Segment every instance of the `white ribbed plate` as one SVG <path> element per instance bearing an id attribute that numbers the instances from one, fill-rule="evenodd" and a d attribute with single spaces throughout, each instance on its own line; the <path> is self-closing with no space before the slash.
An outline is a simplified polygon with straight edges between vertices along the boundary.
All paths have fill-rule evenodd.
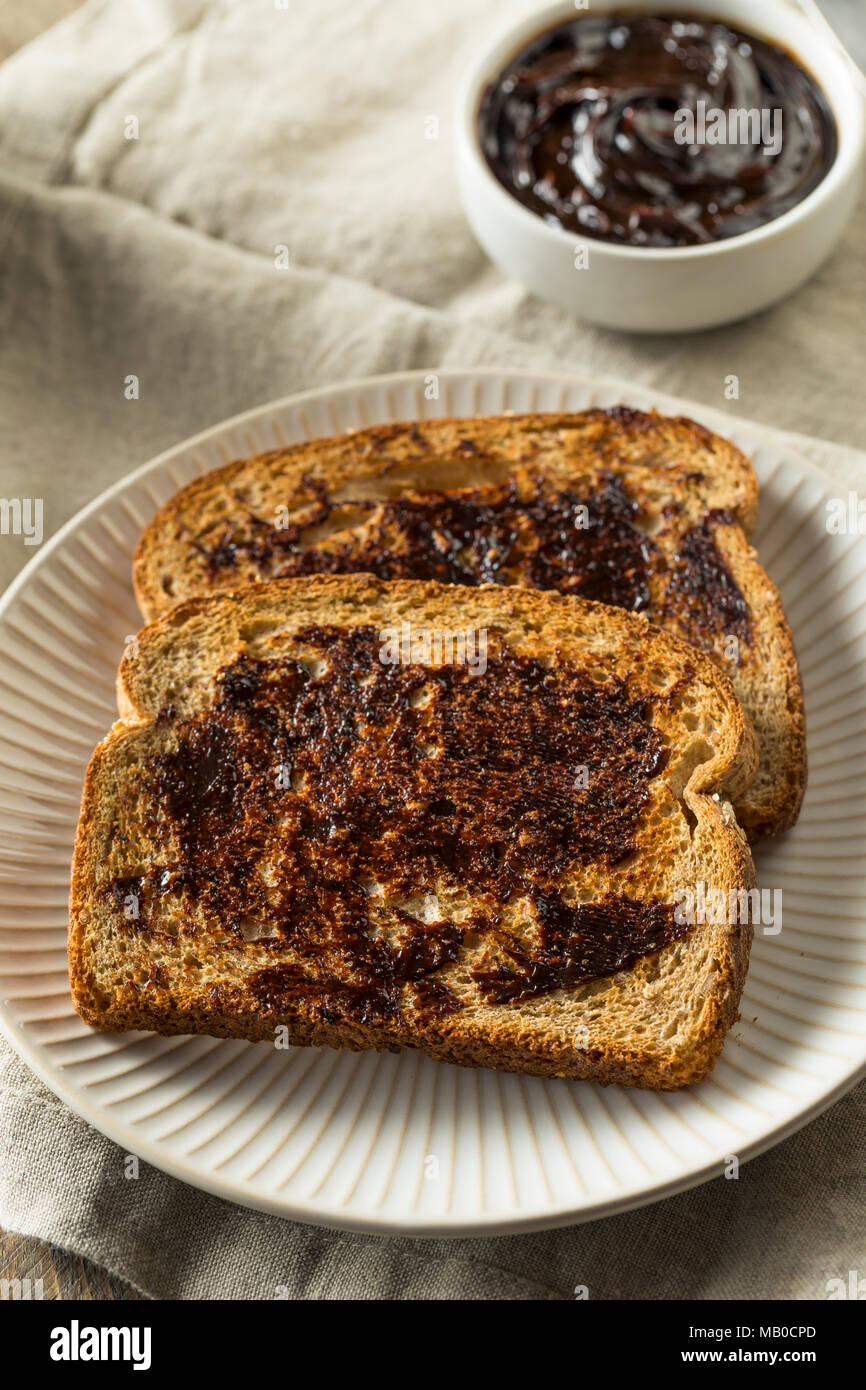
<path id="1" fill-rule="evenodd" d="M 825 501 L 840 490 L 803 459 L 784 455 L 768 432 L 644 390 L 560 376 L 473 370 L 438 372 L 439 399 L 422 373 L 411 373 L 307 393 L 240 416 L 165 454 L 107 492 L 45 545 L 0 604 L 0 1023 L 9 1040 L 51 1088 L 96 1127 L 144 1160 L 228 1199 L 320 1224 L 375 1231 L 427 1234 L 497 1232 L 579 1221 L 660 1197 L 719 1174 L 728 1155 L 744 1160 L 789 1134 L 845 1092 L 866 1069 L 866 934 L 862 856 L 864 837 L 866 598 L 866 541 L 826 533 Z M 741 1016 L 710 1079 L 684 1093 L 660 1094 L 459 1069 L 412 1054 L 351 1054 L 322 1049 L 289 1051 L 225 1040 L 94 1034 L 73 1013 L 66 978 L 65 934 L 67 881 L 82 778 L 91 750 L 115 717 L 114 680 L 124 638 L 139 625 L 130 582 L 130 560 L 138 534 L 157 506 L 190 478 L 233 457 L 367 423 L 426 415 L 577 408 L 622 402 L 690 413 L 729 434 L 752 456 L 762 489 L 759 553 L 783 592 L 805 680 L 811 774 L 803 815 L 796 829 L 757 855 L 761 883 L 783 890 L 784 926 L 779 936 L 756 936 Z"/>

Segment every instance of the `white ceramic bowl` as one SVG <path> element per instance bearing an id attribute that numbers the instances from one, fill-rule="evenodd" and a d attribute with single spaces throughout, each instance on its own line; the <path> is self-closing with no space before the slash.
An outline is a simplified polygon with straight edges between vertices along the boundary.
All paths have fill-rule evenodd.
<path id="1" fill-rule="evenodd" d="M 484 88 L 529 39 L 577 14 L 573 0 L 558 0 L 499 32 L 471 66 L 459 88 L 455 126 L 458 181 L 466 213 L 478 241 L 496 264 L 542 298 L 606 327 L 643 332 L 674 332 L 714 327 L 765 308 L 801 286 L 834 249 L 854 208 L 861 180 L 866 124 L 866 109 L 859 72 L 830 29 L 792 0 L 696 0 L 594 0 L 591 11 L 623 10 L 707 15 L 782 44 L 813 74 L 825 93 L 836 119 L 839 141 L 835 162 L 823 181 L 797 206 L 760 228 L 712 244 L 683 248 L 631 248 L 582 237 L 547 221 L 526 208 L 498 182 L 485 161 L 479 142 L 478 113 Z M 589 264 L 579 269 L 578 250 L 585 251 Z"/>

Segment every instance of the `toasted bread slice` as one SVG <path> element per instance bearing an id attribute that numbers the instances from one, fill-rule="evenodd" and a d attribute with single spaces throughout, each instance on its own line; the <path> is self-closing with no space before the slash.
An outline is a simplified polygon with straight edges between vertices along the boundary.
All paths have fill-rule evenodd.
<path id="1" fill-rule="evenodd" d="M 73 867 L 69 947 L 72 993 L 80 1015 L 101 1030 L 141 1029 L 273 1040 L 284 1026 L 291 1042 L 363 1048 L 411 1047 L 462 1064 L 663 1088 L 682 1087 L 707 1073 L 737 1012 L 752 937 L 747 911 L 709 924 L 690 908 L 705 886 L 742 905 L 755 880 L 750 851 L 728 804 L 754 777 L 757 744 L 729 680 L 707 656 L 641 618 L 611 607 L 527 589 L 386 582 L 365 575 L 276 581 L 182 603 L 141 633 L 117 678 L 120 719 L 96 750 L 87 773 Z"/>
<path id="2" fill-rule="evenodd" d="M 727 670 L 757 732 L 761 756 L 755 780 L 736 805 L 738 819 L 753 841 L 786 829 L 798 815 L 806 780 L 803 700 L 797 660 L 778 593 L 748 544 L 757 508 L 757 485 L 750 463 L 734 446 L 692 421 L 619 408 L 568 415 L 534 415 L 383 425 L 231 463 L 183 488 L 160 512 L 142 536 L 133 570 L 137 596 L 146 619 L 156 617 L 180 599 L 270 577 L 366 571 L 383 578 L 530 585 L 639 610 L 710 653 Z"/>

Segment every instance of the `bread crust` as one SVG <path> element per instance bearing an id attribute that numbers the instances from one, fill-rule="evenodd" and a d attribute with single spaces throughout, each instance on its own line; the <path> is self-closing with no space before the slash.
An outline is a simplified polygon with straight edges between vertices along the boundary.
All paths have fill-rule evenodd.
<path id="1" fill-rule="evenodd" d="M 575 661 L 603 649 L 615 668 L 645 687 L 648 670 L 664 671 L 666 681 L 689 671 L 717 725 L 718 736 L 681 775 L 687 778 L 678 794 L 693 825 L 694 864 L 724 891 L 754 888 L 754 866 L 727 800 L 752 779 L 757 758 L 754 736 L 727 677 L 706 657 L 681 640 L 626 612 L 550 593 L 486 586 L 478 589 L 342 576 L 256 583 L 232 595 L 187 600 L 140 633 L 136 655 L 126 654 L 118 676 L 120 719 L 96 749 L 87 772 L 75 848 L 70 903 L 69 963 L 74 1005 L 86 1023 L 104 1030 L 144 1029 L 165 1034 L 198 1032 L 272 1042 L 276 1026 L 287 1026 L 292 1044 L 361 1048 L 416 1048 L 439 1060 L 546 1076 L 563 1076 L 670 1090 L 699 1080 L 710 1069 L 735 1018 L 748 962 L 751 925 L 701 929 L 653 957 L 595 987 L 562 992 L 550 1003 L 561 1009 L 595 996 L 594 1016 L 642 1007 L 647 991 L 659 994 L 659 1024 L 673 1028 L 669 1044 L 658 1037 L 593 1034 L 584 1048 L 553 1025 L 554 1014 L 516 1008 L 487 1010 L 480 1025 L 475 1015 L 425 1021 L 404 1013 L 388 1024 L 325 1020 L 304 1000 L 284 1014 L 264 1008 L 232 967 L 245 956 L 234 947 L 220 961 L 219 986 L 175 972 L 168 981 L 141 986 L 140 977 L 167 946 L 158 929 L 139 934 L 128 978 L 120 978 L 101 955 L 109 928 L 98 895 L 122 810 L 126 752 L 143 738 L 156 737 L 156 717 L 183 661 L 179 654 L 203 641 L 202 673 L 241 645 L 284 640 L 270 631 L 275 623 L 289 633 L 312 617 L 331 615 L 341 624 L 403 618 L 489 624 L 535 650 Z M 191 703 L 206 698 L 192 681 L 188 689 L 180 682 L 178 700 Z M 643 849 L 664 856 L 664 842 L 654 837 Z"/>

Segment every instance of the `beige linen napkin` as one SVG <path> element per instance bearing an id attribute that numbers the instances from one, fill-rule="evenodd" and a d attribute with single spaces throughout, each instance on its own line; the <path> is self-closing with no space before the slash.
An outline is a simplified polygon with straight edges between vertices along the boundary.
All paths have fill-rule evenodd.
<path id="1" fill-rule="evenodd" d="M 0 69 L 0 494 L 44 497 L 46 535 L 128 469 L 200 428 L 289 391 L 389 370 L 468 364 L 553 367 L 616 375 L 814 437 L 794 442 L 848 487 L 865 477 L 861 440 L 866 210 L 863 206 L 838 255 L 797 296 L 750 322 L 686 339 L 639 339 L 589 328 L 533 300 L 484 262 L 460 213 L 451 171 L 450 109 L 459 62 L 505 14 L 527 8 L 507 0 L 437 0 L 435 7 L 402 0 L 296 0 L 285 10 L 267 0 L 205 5 L 193 0 L 95 1 Z M 434 1242 L 334 1235 L 241 1210 L 145 1167 L 137 1184 L 124 1183 L 121 1152 L 68 1111 L 3 1044 L 0 1058 L 0 1224 L 76 1249 L 155 1296 L 273 1298 L 281 1285 L 300 1298 L 569 1298 L 584 1283 L 593 1298 L 824 1297 L 827 1281 L 862 1265 L 866 1088 L 861 1087 L 798 1135 L 743 1168 L 738 1183 L 721 1179 L 655 1206 L 571 1230 L 522 1237 Z M 0 582 L 8 582 L 31 554 L 19 537 L 0 540 Z M 739 376 L 740 399 L 724 401 L 724 379 Z M 124 377 L 139 376 L 140 398 L 125 400 Z M 439 117 L 439 140 L 425 140 L 428 115 Z M 277 269 L 276 247 L 290 249 L 290 270 Z"/>

